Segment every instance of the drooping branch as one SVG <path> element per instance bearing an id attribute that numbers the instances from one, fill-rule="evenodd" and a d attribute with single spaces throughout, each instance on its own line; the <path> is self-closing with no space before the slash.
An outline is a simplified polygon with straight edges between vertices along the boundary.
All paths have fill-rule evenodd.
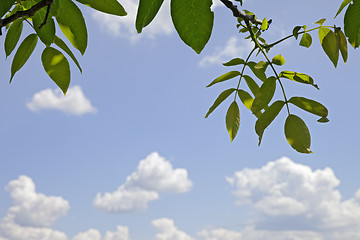
<path id="1" fill-rule="evenodd" d="M 48 7 L 46 17 L 44 21 L 41 25 L 44 26 L 42 25 L 46 24 L 47 19 L 51 4 L 52 4 L 54 0 L 41 0 L 41 1 L 33 6 L 29 9 L 24 11 L 18 11 L 12 15 L 6 18 L 2 19 L 0 19 L 0 37 L 2 34 L 2 30 L 1 32 L 2 27 L 3 27 L 15 21 L 20 18 L 27 17 L 31 17 L 37 12 L 41 9 L 46 6 Z"/>

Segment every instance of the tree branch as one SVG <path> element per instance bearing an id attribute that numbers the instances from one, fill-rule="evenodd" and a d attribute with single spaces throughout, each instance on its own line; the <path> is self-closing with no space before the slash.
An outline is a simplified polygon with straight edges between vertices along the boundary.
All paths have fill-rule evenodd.
<path id="1" fill-rule="evenodd" d="M 41 0 L 41 1 L 33 6 L 29 9 L 24 11 L 18 11 L 14 14 L 6 18 L 2 19 L 0 19 L 0 37 L 2 34 L 2 30 L 1 32 L 2 27 L 3 27 L 11 23 L 20 18 L 27 17 L 31 17 L 37 12 L 41 9 L 46 6 L 48 6 L 48 8 L 45 20 L 44 21 L 41 25 L 47 24 L 46 23 L 50 7 L 54 0 Z"/>

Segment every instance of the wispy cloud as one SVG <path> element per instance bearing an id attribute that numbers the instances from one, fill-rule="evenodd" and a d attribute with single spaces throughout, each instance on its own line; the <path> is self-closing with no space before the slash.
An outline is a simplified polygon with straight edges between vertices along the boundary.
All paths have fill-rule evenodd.
<path id="1" fill-rule="evenodd" d="M 39 92 L 34 95 L 31 101 L 26 104 L 28 109 L 32 111 L 51 110 L 57 110 L 67 114 L 75 115 L 80 116 L 89 113 L 97 113 L 97 108 L 93 107 L 89 99 L 86 98 L 80 86 L 75 86 L 71 88 L 70 87 L 66 95 L 63 95 L 61 91 L 57 89 L 56 90 L 48 89 L 43 90 Z"/>

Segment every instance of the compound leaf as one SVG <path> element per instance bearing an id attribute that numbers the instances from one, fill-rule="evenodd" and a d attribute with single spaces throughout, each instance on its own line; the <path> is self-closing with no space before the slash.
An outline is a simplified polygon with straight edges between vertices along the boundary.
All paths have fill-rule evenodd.
<path id="1" fill-rule="evenodd" d="M 256 113 L 260 111 L 265 107 L 266 107 L 273 97 L 275 92 L 276 86 L 276 78 L 274 77 L 269 77 L 262 85 L 255 96 L 255 98 L 252 105 L 251 110 L 254 113 Z"/>
<path id="2" fill-rule="evenodd" d="M 228 89 L 222 92 L 217 98 L 213 104 L 209 109 L 205 117 L 206 118 L 223 102 L 228 96 L 236 90 L 235 88 L 230 88 L 232 89 Z"/>

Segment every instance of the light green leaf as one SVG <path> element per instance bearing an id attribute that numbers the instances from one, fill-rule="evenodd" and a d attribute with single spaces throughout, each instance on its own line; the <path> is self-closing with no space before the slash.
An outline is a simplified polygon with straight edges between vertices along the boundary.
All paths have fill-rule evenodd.
<path id="1" fill-rule="evenodd" d="M 337 65 L 338 60 L 339 56 L 339 50 L 340 46 L 337 41 L 337 37 L 336 37 L 334 32 L 330 31 L 328 33 L 323 39 L 321 44 L 324 51 L 327 55 L 334 65 L 335 68 Z"/>
<path id="2" fill-rule="evenodd" d="M 353 0 L 344 0 L 341 5 L 334 18 L 336 18 L 338 16 L 345 6 L 346 6 Z"/>
<path id="3" fill-rule="evenodd" d="M 119 16 L 123 16 L 127 15 L 127 14 L 122 5 L 116 0 L 75 0 L 77 1 L 92 8 L 102 12 L 110 14 Z"/>
<path id="4" fill-rule="evenodd" d="M 264 113 L 260 116 L 256 122 L 255 126 L 255 130 L 257 134 L 259 137 L 259 141 L 258 145 L 260 146 L 263 134 L 263 133 L 265 130 L 272 122 L 278 115 L 283 107 L 285 103 L 284 101 L 279 101 L 281 100 L 274 102 L 271 106 L 264 111 Z"/>
<path id="5" fill-rule="evenodd" d="M 266 18 L 264 18 L 261 25 L 260 29 L 263 30 L 263 31 L 268 29 L 268 22 Z"/>
<path id="6" fill-rule="evenodd" d="M 254 65 L 254 69 L 264 72 L 265 72 L 267 67 L 268 67 L 269 63 L 265 61 L 261 61 L 259 62 Z"/>
<path id="7" fill-rule="evenodd" d="M 285 58 L 280 54 L 278 55 L 277 55 L 272 59 L 272 63 L 277 65 L 281 66 L 285 64 Z"/>
<path id="8" fill-rule="evenodd" d="M 345 34 L 348 39 L 348 42 L 355 48 L 359 47 L 360 43 L 360 23 L 359 19 L 360 15 L 360 0 L 353 0 L 353 4 L 350 4 L 346 11 L 344 18 L 344 28 Z"/>
<path id="9" fill-rule="evenodd" d="M 276 78 L 272 76 L 273 77 L 269 77 L 262 85 L 255 96 L 255 98 L 251 108 L 252 113 L 256 113 L 260 111 L 265 107 L 266 107 L 273 97 L 275 92 L 276 86 Z"/>
<path id="10" fill-rule="evenodd" d="M 77 66 L 80 72 L 82 73 L 82 70 L 80 65 L 75 56 L 72 52 L 68 47 L 64 41 L 57 36 L 55 36 L 54 41 L 54 43 L 70 56 L 74 62 Z"/>
<path id="11" fill-rule="evenodd" d="M 38 39 L 37 35 L 35 34 L 30 34 L 30 35 L 26 37 L 20 45 L 16 52 L 12 63 L 11 69 L 11 73 L 10 84 L 16 72 L 20 70 L 29 58 L 34 50 L 36 46 Z"/>
<path id="12" fill-rule="evenodd" d="M 75 48 L 79 50 L 81 54 L 85 54 L 84 53 L 87 47 L 87 40 L 88 38 L 86 25 L 82 14 L 79 8 L 70 0 L 61 0 L 59 3 L 58 15 L 56 18 L 61 30 Z"/>
<path id="13" fill-rule="evenodd" d="M 239 89 L 238 91 L 238 95 L 240 99 L 244 105 L 244 106 L 250 110 L 251 110 L 252 105 L 254 100 L 251 95 L 247 92 L 243 90 Z"/>
<path id="14" fill-rule="evenodd" d="M 59 51 L 51 47 L 46 47 L 43 52 L 41 58 L 43 66 L 46 72 L 50 77 L 59 87 L 63 92 L 65 95 L 66 93 L 70 83 L 70 67 L 68 62 L 64 55 Z"/>
<path id="15" fill-rule="evenodd" d="M 236 136 L 239 129 L 240 121 L 240 114 L 238 106 L 236 102 L 234 100 L 228 109 L 226 116 L 226 127 L 230 137 L 230 140 L 233 141 L 233 140 Z"/>
<path id="16" fill-rule="evenodd" d="M 339 46 L 340 52 L 345 63 L 347 62 L 348 54 L 347 41 L 345 35 L 341 30 L 340 28 L 336 28 L 335 33 L 337 39 L 337 43 Z"/>
<path id="17" fill-rule="evenodd" d="M 175 28 L 183 42 L 189 46 L 194 49 L 195 52 L 199 54 L 202 50 L 208 41 L 212 32 L 214 15 L 210 8 L 212 4 L 212 0 L 171 0 L 171 15 Z"/>
<path id="18" fill-rule="evenodd" d="M 22 19 L 18 19 L 11 24 L 7 32 L 4 44 L 5 53 L 7 58 L 12 52 L 16 46 L 18 42 L 22 32 L 23 28 L 23 21 Z"/>
<path id="19" fill-rule="evenodd" d="M 259 88 L 258 84 L 249 76 L 248 75 L 244 75 L 243 77 L 245 80 L 249 88 L 253 94 L 255 97 L 257 93 L 259 89 Z"/>
<path id="20" fill-rule="evenodd" d="M 229 72 L 224 74 L 220 76 L 211 82 L 207 87 L 209 87 L 220 82 L 221 82 L 231 79 L 240 75 L 240 72 L 236 71 L 231 71 Z"/>
<path id="21" fill-rule="evenodd" d="M 314 83 L 313 79 L 309 76 L 303 73 L 294 72 L 290 71 L 282 71 L 279 75 L 280 78 L 284 78 L 301 83 L 308 84 L 312 85 L 313 86 L 318 89 L 319 89 L 318 85 L 314 84 Z"/>
<path id="22" fill-rule="evenodd" d="M 310 149 L 311 142 L 311 138 L 310 133 L 305 123 L 302 119 L 295 115 L 290 114 L 287 118 L 285 122 L 284 130 L 286 138 L 288 142 L 291 146 L 292 148 L 301 153 L 313 153 Z"/>
<path id="23" fill-rule="evenodd" d="M 323 27 L 320 27 L 318 32 L 320 43 L 321 45 L 323 42 L 323 40 L 328 33 L 332 31 L 331 30 L 327 28 Z"/>
<path id="24" fill-rule="evenodd" d="M 53 19 L 49 16 L 46 22 L 46 24 L 39 29 L 40 25 L 44 22 L 46 14 L 46 8 L 42 8 L 42 9 L 35 13 L 35 14 L 32 18 L 35 30 L 38 35 L 40 39 L 45 45 L 50 46 L 53 42 L 55 35 L 55 24 Z"/>
<path id="25" fill-rule="evenodd" d="M 321 19 L 316 22 L 315 23 L 315 24 L 319 24 L 321 27 L 322 25 L 326 20 L 327 19 L 323 18 Z"/>
<path id="26" fill-rule="evenodd" d="M 312 42 L 312 38 L 310 34 L 308 33 L 304 33 L 300 41 L 299 45 L 304 47 L 309 48 L 311 46 Z"/>
<path id="27" fill-rule="evenodd" d="M 142 29 L 148 25 L 154 18 L 158 12 L 164 0 L 140 0 L 136 18 L 136 28 L 138 33 L 141 33 Z"/>
<path id="28" fill-rule="evenodd" d="M 206 118 L 223 102 L 228 96 L 236 90 L 235 88 L 230 88 L 232 89 L 228 89 L 222 92 L 218 97 L 213 104 L 209 109 L 205 117 Z"/>
<path id="29" fill-rule="evenodd" d="M 264 81 L 268 78 L 266 78 L 265 69 L 263 68 L 259 69 L 261 68 L 256 68 L 254 67 L 258 64 L 257 63 L 250 61 L 252 62 L 248 62 L 247 66 L 251 67 L 250 68 L 257 78 L 258 78 L 262 81 Z"/>
<path id="30" fill-rule="evenodd" d="M 289 101 L 289 103 L 291 103 L 300 108 L 311 113 L 321 117 L 326 117 L 328 116 L 328 112 L 327 108 L 320 103 L 316 101 L 302 97 L 292 97 Z"/>
<path id="31" fill-rule="evenodd" d="M 228 62 L 222 64 L 225 66 L 233 66 L 243 64 L 245 64 L 245 61 L 243 59 L 239 58 L 235 58 L 231 60 Z"/>
<path id="32" fill-rule="evenodd" d="M 15 2 L 15 0 L 0 0 L 0 18 L 2 18 L 11 8 Z"/>

